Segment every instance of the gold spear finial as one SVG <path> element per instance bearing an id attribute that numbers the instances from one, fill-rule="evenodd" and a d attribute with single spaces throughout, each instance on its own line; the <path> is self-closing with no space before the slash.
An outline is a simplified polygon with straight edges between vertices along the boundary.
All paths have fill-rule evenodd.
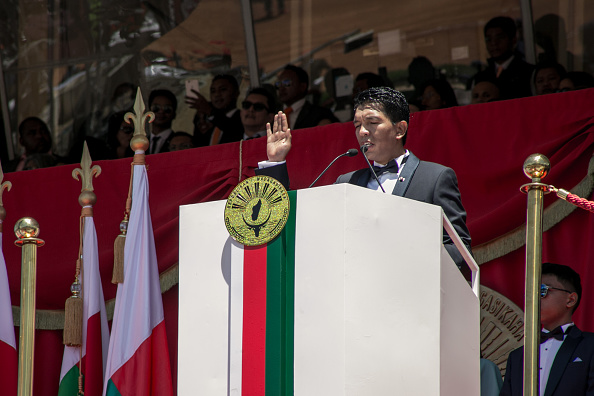
<path id="1" fill-rule="evenodd" d="M 12 183 L 8 181 L 4 182 L 3 181 L 4 174 L 1 165 L 0 166 L 0 232 L 4 231 L 2 226 L 3 222 L 6 217 L 6 211 L 3 206 L 2 198 L 3 190 L 7 189 L 9 192 L 12 186 Z"/>
<path id="2" fill-rule="evenodd" d="M 101 172 L 100 166 L 96 165 L 92 166 L 92 161 L 86 141 L 83 147 L 83 152 L 80 164 L 81 164 L 81 168 L 77 168 L 72 171 L 72 175 L 75 180 L 82 180 L 82 184 L 81 193 L 78 200 L 80 205 L 84 207 L 87 206 L 93 206 L 96 202 L 96 196 L 93 191 L 93 187 L 92 180 L 93 176 L 98 177 Z"/>
<path id="3" fill-rule="evenodd" d="M 133 107 L 134 113 L 131 112 L 125 113 L 124 120 L 128 123 L 134 122 L 135 131 L 130 143 L 131 148 L 134 152 L 141 150 L 146 152 L 149 147 L 149 141 L 145 129 L 146 122 L 152 123 L 155 118 L 154 112 L 149 111 L 145 113 L 145 107 L 140 88 L 138 86 L 135 102 Z"/>

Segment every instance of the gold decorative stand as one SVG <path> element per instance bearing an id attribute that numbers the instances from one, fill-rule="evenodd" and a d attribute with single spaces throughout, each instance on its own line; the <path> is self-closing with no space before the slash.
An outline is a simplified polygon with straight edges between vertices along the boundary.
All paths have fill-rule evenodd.
<path id="1" fill-rule="evenodd" d="M 21 289 L 21 304 L 19 350 L 18 385 L 18 396 L 31 396 L 33 393 L 33 375 L 35 328 L 36 273 L 37 251 L 37 246 L 43 246 L 45 242 L 37 237 L 39 234 L 39 225 L 35 219 L 26 217 L 17 221 L 14 228 L 15 235 L 18 239 L 14 243 L 22 248 Z"/>

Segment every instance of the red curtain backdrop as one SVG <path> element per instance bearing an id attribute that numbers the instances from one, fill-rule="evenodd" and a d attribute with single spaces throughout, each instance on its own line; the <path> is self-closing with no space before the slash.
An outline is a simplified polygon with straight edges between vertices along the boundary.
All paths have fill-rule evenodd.
<path id="1" fill-rule="evenodd" d="M 411 118 L 407 147 L 421 159 L 436 162 L 452 167 L 457 174 L 463 202 L 468 212 L 468 225 L 476 248 L 523 225 L 526 217 L 526 196 L 519 191 L 521 185 L 530 181 L 523 173 L 523 162 L 531 153 L 545 154 L 552 163 L 551 173 L 542 181 L 569 190 L 588 176 L 588 165 L 594 150 L 594 89 L 545 96 L 416 113 Z M 37 309 L 62 310 L 74 277 L 79 238 L 78 229 L 80 182 L 72 178 L 73 165 L 6 174 L 3 180 L 12 182 L 13 188 L 2 195 L 7 217 L 4 223 L 4 251 L 10 284 L 12 304 L 18 307 L 20 298 L 21 249 L 12 244 L 12 228 L 19 218 L 27 216 L 37 219 L 46 245 L 38 249 L 37 278 Z M 178 262 L 178 214 L 180 205 L 224 199 L 238 182 L 253 175 L 258 162 L 265 159 L 265 138 L 244 142 L 147 156 L 151 208 L 160 272 L 170 268 Z M 578 209 L 544 234 L 543 260 L 570 265 L 581 274 L 584 287 L 583 302 L 574 317 L 577 324 L 585 330 L 594 330 L 594 317 L 590 314 L 594 304 L 594 291 L 588 286 L 594 278 L 593 259 L 589 244 L 594 234 L 594 214 Z M 94 211 L 100 254 L 101 275 L 106 299 L 115 299 L 116 287 L 110 283 L 113 259 L 113 243 L 123 216 L 130 178 L 131 160 L 97 161 L 102 170 L 101 176 L 92 180 L 97 199 Z M 295 131 L 288 165 L 293 189 L 306 188 L 334 157 L 357 145 L 352 124 L 345 123 Z M 34 395 L 53 395 L 57 393 L 62 355 L 62 330 L 36 330 Z M 501 257 L 481 265 L 481 282 L 523 306 L 525 261 L 523 247 Z M 177 285 L 163 295 L 174 383 L 177 375 L 177 308 L 178 290 Z M 317 184 L 331 184 L 338 175 L 364 166 L 364 159 L 360 156 L 340 159 Z M 545 208 L 558 199 L 551 194 L 545 198 Z M 362 245 L 369 241 L 362 236 Z"/>

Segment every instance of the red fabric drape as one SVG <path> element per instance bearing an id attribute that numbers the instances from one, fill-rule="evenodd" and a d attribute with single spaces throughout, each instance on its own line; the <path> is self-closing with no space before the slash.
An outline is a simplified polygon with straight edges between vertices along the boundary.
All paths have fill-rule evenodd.
<path id="1" fill-rule="evenodd" d="M 456 171 L 474 246 L 487 242 L 525 223 L 526 197 L 518 188 L 530 180 L 523 175 L 522 165 L 527 156 L 537 152 L 548 156 L 553 167 L 544 182 L 569 190 L 586 176 L 588 164 L 594 150 L 594 89 L 516 100 L 416 113 L 411 118 L 407 147 L 422 159 L 437 162 L 451 167 Z M 81 210 L 77 202 L 82 184 L 71 177 L 75 165 L 6 174 L 4 179 L 13 182 L 13 190 L 4 192 L 3 199 L 7 212 L 3 250 L 7 264 L 13 305 L 18 305 L 20 298 L 20 249 L 11 242 L 11 229 L 19 218 L 29 215 L 38 221 L 46 245 L 38 249 L 37 282 L 37 308 L 42 309 L 63 309 L 73 279 L 78 245 L 78 218 Z M 169 268 L 178 261 L 178 205 L 224 199 L 240 180 L 253 175 L 258 161 L 265 159 L 265 138 L 244 142 L 147 156 L 151 208 L 160 272 Z M 130 177 L 130 159 L 95 162 L 102 167 L 102 174 L 93 181 L 97 202 L 94 211 L 100 254 L 101 275 L 106 299 L 115 298 L 116 286 L 110 283 L 113 258 L 113 244 L 123 215 Z M 589 313 L 594 302 L 594 292 L 587 286 L 594 275 L 588 265 L 592 260 L 589 243 L 594 233 L 593 215 L 578 208 L 573 214 L 544 234 L 543 259 L 570 265 L 583 275 L 584 299 L 575 316 L 577 324 L 587 330 L 594 330 L 594 320 Z M 335 156 L 357 146 L 352 123 L 294 131 L 294 147 L 287 160 L 293 189 L 306 188 Z M 524 247 L 481 266 L 482 284 L 501 292 L 522 307 L 524 290 Z M 34 395 L 53 395 L 57 393 L 62 352 L 61 331 L 37 331 Z M 174 382 L 177 374 L 177 287 L 163 295 Z M 340 159 L 317 184 L 331 184 L 339 174 L 365 166 L 362 156 Z M 550 194 L 544 202 L 547 206 L 556 199 Z"/>

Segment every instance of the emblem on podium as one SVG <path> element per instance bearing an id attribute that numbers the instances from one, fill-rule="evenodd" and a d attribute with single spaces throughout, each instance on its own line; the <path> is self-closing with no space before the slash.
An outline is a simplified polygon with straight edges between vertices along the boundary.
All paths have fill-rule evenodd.
<path id="1" fill-rule="evenodd" d="M 287 191 L 276 179 L 266 176 L 255 176 L 245 180 L 237 185 L 228 197 L 224 215 L 226 228 L 233 239 L 247 246 L 256 246 L 265 244 L 278 236 L 286 224 L 289 215 L 290 203 Z"/>

